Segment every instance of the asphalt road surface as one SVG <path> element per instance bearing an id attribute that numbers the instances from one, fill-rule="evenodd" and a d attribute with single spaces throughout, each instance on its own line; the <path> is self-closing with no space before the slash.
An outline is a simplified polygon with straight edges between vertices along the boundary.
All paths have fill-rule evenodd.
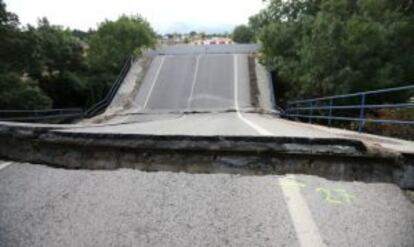
<path id="1" fill-rule="evenodd" d="M 195 55 L 168 55 L 155 57 L 134 101 L 137 108 L 143 111 L 197 111 L 222 110 L 234 110 L 236 107 L 236 92 L 238 108 L 250 107 L 250 90 L 248 60 L 248 54 L 197 54 Z"/>
<path id="2" fill-rule="evenodd" d="M 398 187 L 392 184 L 330 181 L 312 176 L 243 176 L 224 174 L 194 174 L 159 172 L 148 173 L 135 170 L 97 171 L 68 170 L 52 168 L 40 165 L 0 162 L 0 246 L 181 246 L 389 246 L 414 246 L 414 207 Z"/>

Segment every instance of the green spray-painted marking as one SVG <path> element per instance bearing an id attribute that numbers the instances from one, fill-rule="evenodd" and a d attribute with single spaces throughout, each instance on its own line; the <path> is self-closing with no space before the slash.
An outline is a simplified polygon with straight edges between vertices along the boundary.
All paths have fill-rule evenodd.
<path id="1" fill-rule="evenodd" d="M 326 202 L 330 204 L 338 204 L 351 203 L 354 196 L 348 193 L 346 190 L 342 189 L 332 189 L 332 190 L 320 187 L 316 189 L 317 192 L 321 192 L 323 195 Z"/>
<path id="2" fill-rule="evenodd" d="M 322 193 L 324 199 L 326 203 L 339 205 L 340 204 L 350 204 L 355 197 L 349 193 L 344 189 L 337 188 L 335 189 L 329 189 L 321 187 L 319 187 L 315 189 L 316 191 Z M 280 185 L 285 188 L 292 189 L 299 189 L 307 187 L 305 183 L 297 181 L 295 179 L 287 177 L 280 180 Z"/>

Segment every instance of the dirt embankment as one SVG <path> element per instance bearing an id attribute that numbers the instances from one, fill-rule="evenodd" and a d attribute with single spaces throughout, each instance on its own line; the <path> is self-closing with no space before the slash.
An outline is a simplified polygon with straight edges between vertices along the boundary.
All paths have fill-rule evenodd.
<path id="1" fill-rule="evenodd" d="M 263 65 L 259 64 L 256 54 L 251 54 L 248 58 L 249 73 L 250 85 L 250 93 L 251 103 L 253 107 L 259 112 L 264 112 L 279 113 L 277 107 L 275 103 L 274 92 L 270 74 Z"/>

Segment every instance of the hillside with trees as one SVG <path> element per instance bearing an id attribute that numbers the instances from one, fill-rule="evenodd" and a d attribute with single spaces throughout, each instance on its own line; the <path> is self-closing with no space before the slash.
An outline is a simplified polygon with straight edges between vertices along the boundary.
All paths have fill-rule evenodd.
<path id="1" fill-rule="evenodd" d="M 132 54 L 139 55 L 142 49 L 154 46 L 156 35 L 149 23 L 140 16 L 121 16 L 117 21 L 105 21 L 99 25 L 98 29 L 86 31 L 74 30 L 51 24 L 45 17 L 39 20 L 37 26 L 22 26 L 17 15 L 7 11 L 5 3 L 1 0 L 0 2 L 0 109 L 27 109 L 25 110 L 74 107 L 87 108 L 103 98 L 118 74 L 127 56 Z"/>

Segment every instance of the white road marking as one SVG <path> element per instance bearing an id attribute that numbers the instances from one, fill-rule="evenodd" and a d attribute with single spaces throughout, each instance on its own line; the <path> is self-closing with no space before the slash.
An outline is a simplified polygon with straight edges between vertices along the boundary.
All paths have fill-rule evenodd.
<path id="1" fill-rule="evenodd" d="M 235 107 L 236 111 L 239 118 L 248 125 L 252 128 L 256 130 L 260 135 L 273 135 L 272 133 L 254 123 L 250 121 L 243 117 L 241 113 L 240 113 L 238 101 L 238 59 L 237 55 L 234 55 L 234 89 Z"/>
<path id="2" fill-rule="evenodd" d="M 310 246 L 314 247 L 325 246 L 315 222 L 313 218 L 310 210 L 304 198 L 300 191 L 300 188 L 288 188 L 281 186 L 284 198 L 289 210 L 290 216 L 292 220 L 295 230 L 299 240 L 300 246 L 304 247 Z M 261 135 L 272 136 L 274 134 L 251 121 L 243 117 L 239 109 L 238 102 L 238 59 L 237 55 L 234 55 L 234 90 L 235 106 L 238 117 L 245 123 L 255 130 Z M 279 184 L 281 184 L 281 180 L 279 178 Z"/>
<path id="3" fill-rule="evenodd" d="M 1 170 L 11 165 L 13 162 L 7 162 L 0 164 L 0 170 Z"/>
<path id="4" fill-rule="evenodd" d="M 194 75 L 192 84 L 190 96 L 188 100 L 187 107 L 187 109 L 189 109 L 191 105 L 191 102 L 193 98 L 194 89 L 197 81 L 198 73 L 199 64 L 200 56 L 202 55 L 198 55 L 197 58 L 196 62 Z"/>
<path id="5" fill-rule="evenodd" d="M 282 185 L 282 179 L 279 179 L 279 183 L 286 203 L 288 205 L 288 209 L 297 235 L 301 246 L 305 247 L 306 246 L 313 247 L 326 246 L 323 241 L 319 232 L 319 230 L 315 223 L 310 210 L 301 192 L 299 187 L 294 186 L 288 187 Z M 293 174 L 290 178 L 294 179 Z"/>
<path id="6" fill-rule="evenodd" d="M 147 96 L 146 100 L 144 104 L 143 109 L 145 109 L 152 94 L 152 92 L 154 88 L 160 74 L 163 64 L 164 64 L 165 56 L 163 56 L 161 60 L 161 62 L 159 66 L 155 76 L 152 83 L 150 90 Z"/>

